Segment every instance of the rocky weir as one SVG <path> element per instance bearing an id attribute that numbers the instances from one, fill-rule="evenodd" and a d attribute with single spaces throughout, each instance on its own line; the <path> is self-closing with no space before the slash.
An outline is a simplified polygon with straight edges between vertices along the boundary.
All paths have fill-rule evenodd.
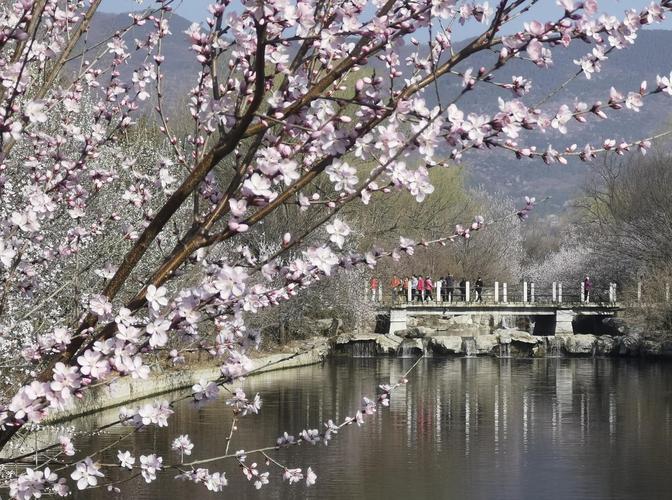
<path id="1" fill-rule="evenodd" d="M 661 357 L 672 358 L 672 341 L 654 341 L 644 339 L 640 334 L 630 333 L 618 335 L 566 334 L 547 336 L 536 336 L 524 331 L 510 328 L 500 328 L 489 334 L 478 334 L 453 332 L 449 334 L 426 327 L 411 327 L 393 334 L 342 334 L 332 338 L 332 354 L 356 357 L 393 356 L 402 357 L 416 357 L 422 355 L 433 357 L 450 356 L 461 356 L 466 357 L 489 356 L 503 358 L 584 357 Z"/>

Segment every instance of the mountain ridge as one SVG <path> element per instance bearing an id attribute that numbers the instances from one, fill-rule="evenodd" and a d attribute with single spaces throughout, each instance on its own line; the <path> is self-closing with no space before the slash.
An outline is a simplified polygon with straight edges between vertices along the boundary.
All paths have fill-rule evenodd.
<path id="1" fill-rule="evenodd" d="M 469 182 L 517 198 L 527 194 L 538 197 L 553 197 L 545 210 L 561 211 L 568 201 L 577 195 L 590 169 L 580 161 L 571 161 L 568 166 L 554 165 L 548 166 L 539 160 L 517 159 L 511 154 L 499 150 L 466 155 L 463 163 L 467 168 Z M 672 30 L 641 30 L 634 46 L 612 52 L 599 73 L 594 73 L 589 81 L 581 74 L 543 105 L 543 109 L 551 113 L 562 103 L 571 104 L 579 99 L 590 104 L 596 101 L 608 102 L 611 85 L 624 94 L 638 90 L 641 80 L 647 80 L 650 88 L 654 87 L 656 74 L 669 75 L 672 70 L 672 51 L 664 49 L 672 46 Z M 669 124 L 672 113 L 672 100 L 659 95 L 646 99 L 640 113 L 605 109 L 610 118 L 605 121 L 591 115 L 586 125 L 571 121 L 565 136 L 555 132 L 526 134 L 521 143 L 545 149 L 549 142 L 560 151 L 572 144 L 582 147 L 587 143 L 599 145 L 607 138 L 630 141 L 652 135 Z M 497 72 L 494 79 L 499 82 L 510 82 L 513 74 L 532 79 L 532 91 L 522 99 L 527 104 L 536 102 L 579 70 L 574 61 L 592 50 L 593 45 L 575 40 L 568 48 L 556 47 L 553 52 L 554 64 L 548 69 L 542 70 L 523 60 L 513 60 Z M 189 90 L 195 83 L 199 68 L 183 32 L 193 23 L 175 13 L 170 21 L 172 35 L 163 41 L 163 52 L 167 57 L 162 65 L 166 102 L 174 108 L 185 100 Z M 465 112 L 493 113 L 497 108 L 497 98 L 512 99 L 512 92 L 482 83 L 460 100 L 459 105 Z M 114 14 L 104 12 L 95 17 L 89 32 L 89 43 L 95 43 L 129 23 L 128 13 Z M 440 79 L 438 89 L 444 103 L 461 91 L 461 77 Z M 492 66 L 498 55 L 479 53 L 457 67 L 458 71 Z M 437 104 L 435 91 L 424 93 L 429 105 Z M 410 49 L 404 46 L 398 55 L 403 58 L 410 54 Z M 140 27 L 136 38 L 148 31 L 150 26 Z M 133 67 L 136 61 L 132 58 L 128 67 Z M 380 62 L 372 60 L 371 64 L 376 67 Z"/>

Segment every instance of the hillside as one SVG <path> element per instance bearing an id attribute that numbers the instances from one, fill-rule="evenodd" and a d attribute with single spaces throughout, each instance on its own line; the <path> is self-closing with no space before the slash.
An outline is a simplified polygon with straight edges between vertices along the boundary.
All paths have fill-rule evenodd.
<path id="1" fill-rule="evenodd" d="M 561 211 L 564 204 L 576 195 L 590 167 L 578 161 L 566 166 L 548 166 L 539 161 L 518 160 L 500 151 L 487 151 L 466 155 L 464 162 L 468 169 L 470 182 L 518 198 L 528 194 L 539 198 L 551 195 L 552 200 L 543 210 Z M 545 104 L 546 109 L 555 110 L 560 102 L 571 103 L 577 99 L 587 102 L 598 100 L 607 101 L 610 87 L 614 85 L 621 92 L 637 89 L 644 78 L 653 86 L 657 74 L 668 75 L 672 69 L 672 51 L 665 49 L 672 46 L 672 30 L 647 30 L 640 32 L 636 45 L 627 49 L 612 52 L 608 61 L 603 62 L 602 73 L 596 73 L 591 80 L 579 76 Z M 608 137 L 630 140 L 648 135 L 662 129 L 669 123 L 672 112 L 672 100 L 661 96 L 647 100 L 640 113 L 606 110 L 613 119 L 604 121 L 592 117 L 586 125 L 573 123 L 567 135 L 554 134 L 526 136 L 526 144 L 544 147 L 551 141 L 559 150 L 573 143 L 583 146 L 588 142 L 599 144 Z M 172 36 L 168 37 L 163 44 L 166 60 L 164 64 L 166 101 L 172 108 L 184 102 L 188 91 L 196 81 L 198 69 L 190 52 L 184 32 L 192 23 L 176 14 L 171 21 Z M 554 65 L 547 70 L 538 70 L 526 61 L 515 60 L 500 71 L 494 79 L 504 82 L 509 81 L 512 75 L 530 76 L 533 80 L 533 90 L 525 99 L 527 103 L 535 103 L 576 72 L 579 67 L 572 62 L 591 50 L 591 46 L 580 41 L 572 43 L 568 49 L 558 48 L 554 50 Z M 479 85 L 477 89 L 465 95 L 459 104 L 461 108 L 470 111 L 483 111 L 496 109 L 498 96 L 509 97 L 509 93 L 491 85 Z M 128 15 L 100 13 L 95 20 L 89 35 L 89 44 L 101 40 L 128 23 Z M 441 80 L 439 90 L 444 102 L 450 100 L 459 91 L 461 83 L 459 78 Z M 490 66 L 495 56 L 491 54 L 473 57 L 465 67 Z M 434 91 L 426 93 L 429 101 L 436 101 Z M 149 28 L 145 27 L 135 36 L 139 38 L 143 31 Z"/>

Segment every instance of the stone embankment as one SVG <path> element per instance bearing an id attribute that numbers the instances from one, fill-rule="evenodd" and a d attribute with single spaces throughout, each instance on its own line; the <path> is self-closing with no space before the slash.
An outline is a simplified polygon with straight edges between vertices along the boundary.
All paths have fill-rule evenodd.
<path id="1" fill-rule="evenodd" d="M 159 372 L 154 370 L 149 379 L 143 380 L 126 377 L 117 379 L 108 384 L 85 391 L 84 396 L 74 407 L 59 413 L 44 423 L 55 423 L 75 417 L 130 403 L 139 400 L 191 387 L 202 380 L 209 381 L 217 380 L 221 375 L 218 366 L 212 366 L 196 368 L 191 364 L 181 369 L 171 369 Z M 253 365 L 251 376 L 272 371 L 309 365 L 319 363 L 327 357 L 330 351 L 330 346 L 327 338 L 316 338 L 310 341 L 299 343 L 282 352 L 261 355 L 252 359 Z"/>

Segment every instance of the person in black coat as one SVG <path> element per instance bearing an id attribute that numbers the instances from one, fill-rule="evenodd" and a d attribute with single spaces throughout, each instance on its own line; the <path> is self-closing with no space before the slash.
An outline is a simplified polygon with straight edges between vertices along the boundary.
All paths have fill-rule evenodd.
<path id="1" fill-rule="evenodd" d="M 479 275 L 475 283 L 476 301 L 477 302 L 482 302 L 483 281 Z"/>
<path id="2" fill-rule="evenodd" d="M 461 297 L 462 301 L 465 301 L 466 299 L 466 279 L 464 278 L 462 278 L 459 284 L 460 291 L 461 293 Z"/>
<path id="3" fill-rule="evenodd" d="M 449 273 L 447 277 L 445 279 L 446 301 L 451 302 L 452 304 L 454 289 L 454 285 L 455 285 L 453 276 Z"/>

